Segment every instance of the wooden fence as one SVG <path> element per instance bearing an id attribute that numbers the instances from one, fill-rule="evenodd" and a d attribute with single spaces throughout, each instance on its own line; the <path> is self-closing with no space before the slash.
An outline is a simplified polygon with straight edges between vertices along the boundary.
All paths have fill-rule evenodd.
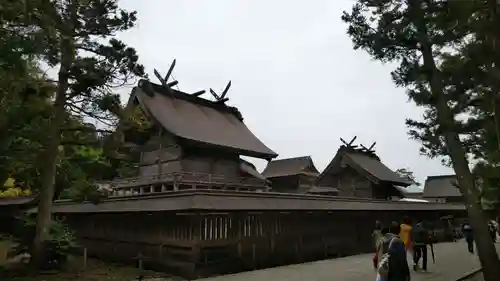
<path id="1" fill-rule="evenodd" d="M 271 211 L 253 212 L 243 211 L 221 212 L 192 211 L 180 212 L 158 212 L 100 213 L 82 213 L 66 214 L 67 220 L 75 230 L 82 245 L 88 249 L 88 254 L 100 258 L 126 262 L 135 262 L 139 255 L 147 267 L 158 268 L 189 278 L 200 277 L 316 260 L 369 252 L 373 251 L 371 234 L 375 219 L 387 224 L 394 220 L 400 221 L 404 216 L 408 215 L 415 219 L 437 220 L 449 211 L 354 211 Z"/>

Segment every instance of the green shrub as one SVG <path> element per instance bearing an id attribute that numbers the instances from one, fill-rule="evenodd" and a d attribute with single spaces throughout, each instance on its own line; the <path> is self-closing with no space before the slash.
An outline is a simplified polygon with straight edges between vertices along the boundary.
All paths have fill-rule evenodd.
<path id="1" fill-rule="evenodd" d="M 53 220 L 51 223 L 48 234 L 48 238 L 44 243 L 44 251 L 43 255 L 44 264 L 40 265 L 42 269 L 54 269 L 62 267 L 67 262 L 69 257 L 77 246 L 75 237 L 72 231 L 61 221 Z M 33 242 L 36 230 L 36 218 L 31 216 L 26 216 L 21 219 L 16 227 L 13 235 L 14 241 L 14 246 L 10 249 L 9 254 L 10 257 L 15 257 L 21 255 L 30 256 Z"/>

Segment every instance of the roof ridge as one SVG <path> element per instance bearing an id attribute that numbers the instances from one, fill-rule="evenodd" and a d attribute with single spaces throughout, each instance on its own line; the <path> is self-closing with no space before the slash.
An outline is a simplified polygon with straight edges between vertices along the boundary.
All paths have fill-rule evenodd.
<path id="1" fill-rule="evenodd" d="M 209 107 L 216 110 L 225 112 L 230 113 L 234 115 L 243 123 L 243 117 L 241 113 L 237 108 L 233 106 L 229 106 L 224 103 L 215 102 L 198 96 L 194 96 L 188 93 L 180 91 L 181 90 L 170 89 L 170 91 L 166 91 L 164 87 L 160 85 L 145 79 L 141 79 L 137 85 L 144 91 L 148 91 L 148 83 L 151 87 L 154 93 L 159 93 L 165 95 L 171 95 L 175 98 L 198 104 L 199 105 Z"/>
<path id="2" fill-rule="evenodd" d="M 381 160 L 380 158 L 375 152 L 371 151 L 366 151 L 362 149 L 358 149 L 344 146 L 345 145 L 343 145 L 339 147 L 338 152 L 347 153 L 359 154 L 362 155 L 372 158 L 381 162 Z"/>
<path id="3" fill-rule="evenodd" d="M 431 176 L 427 176 L 426 181 L 428 180 L 439 179 L 444 178 L 448 178 L 455 177 L 456 179 L 456 175 L 454 174 L 449 174 L 447 175 L 439 175 Z"/>

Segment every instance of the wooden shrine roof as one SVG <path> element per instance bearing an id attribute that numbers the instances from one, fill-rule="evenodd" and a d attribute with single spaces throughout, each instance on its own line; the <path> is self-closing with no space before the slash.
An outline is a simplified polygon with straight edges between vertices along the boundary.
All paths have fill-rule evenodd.
<path id="1" fill-rule="evenodd" d="M 462 197 L 461 193 L 458 187 L 455 186 L 457 180 L 455 175 L 441 175 L 439 176 L 430 176 L 426 179 L 423 193 L 422 198 L 456 197 Z"/>
<path id="2" fill-rule="evenodd" d="M 117 212 L 137 212 L 206 210 L 211 211 L 302 211 L 376 211 L 393 210 L 434 211 L 438 210 L 453 211 L 463 211 L 466 207 L 462 204 L 453 204 L 431 203 L 389 201 L 356 198 L 344 198 L 333 196 L 302 194 L 294 194 L 267 192 L 251 192 L 212 190 L 188 190 L 180 191 L 157 193 L 109 198 L 98 204 L 94 204 L 89 202 L 79 203 L 68 201 L 59 201 L 54 204 L 53 213 L 94 213 Z M 36 208 L 31 211 L 36 213 Z"/>
<path id="3" fill-rule="evenodd" d="M 132 93 L 136 97 L 146 114 L 152 117 L 168 131 L 173 134 L 183 139 L 188 140 L 207 145 L 214 145 L 234 150 L 243 155 L 267 159 L 275 158 L 277 154 L 256 137 L 246 126 L 240 113 L 236 108 L 228 106 L 220 102 L 207 100 L 197 96 L 172 89 L 168 90 L 159 85 L 154 84 L 146 80 L 141 80 L 138 87 L 135 87 Z"/>
<path id="4" fill-rule="evenodd" d="M 319 175 L 319 172 L 315 166 L 310 156 L 302 156 L 304 157 L 299 157 L 274 160 L 268 163 L 262 174 L 267 178 L 281 177 L 302 174 L 306 174 Z M 308 167 L 310 169 L 314 172 L 309 172 L 305 171 Z"/>
<path id="5" fill-rule="evenodd" d="M 396 185 L 407 186 L 413 184 L 410 181 L 400 176 L 395 172 L 393 171 L 380 161 L 380 158 L 373 153 L 370 153 L 344 147 L 341 147 L 333 159 L 319 176 L 318 181 L 320 182 L 322 178 L 329 174 L 338 172 L 343 165 L 349 166 L 361 172 L 370 176 L 369 178 L 377 181 L 388 182 Z"/>
<path id="6" fill-rule="evenodd" d="M 260 179 L 265 181 L 266 179 L 262 174 L 258 172 L 254 165 L 251 163 L 242 159 L 240 159 L 240 170 L 245 173 L 256 178 Z"/>

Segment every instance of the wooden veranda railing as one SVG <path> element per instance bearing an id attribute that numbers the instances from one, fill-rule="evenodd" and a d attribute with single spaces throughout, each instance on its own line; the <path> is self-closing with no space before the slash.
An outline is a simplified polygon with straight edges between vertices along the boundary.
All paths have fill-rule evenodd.
<path id="1" fill-rule="evenodd" d="M 127 178 L 122 178 L 107 182 L 100 182 L 99 185 L 108 189 L 112 192 L 111 196 L 115 196 L 148 193 L 156 192 L 173 191 L 187 189 L 223 189 L 248 191 L 259 190 L 266 191 L 269 185 L 267 181 L 261 179 L 249 177 L 242 177 L 230 178 L 222 175 L 198 173 L 177 172 L 175 173 L 169 173 L 157 174 L 146 176 Z"/>

